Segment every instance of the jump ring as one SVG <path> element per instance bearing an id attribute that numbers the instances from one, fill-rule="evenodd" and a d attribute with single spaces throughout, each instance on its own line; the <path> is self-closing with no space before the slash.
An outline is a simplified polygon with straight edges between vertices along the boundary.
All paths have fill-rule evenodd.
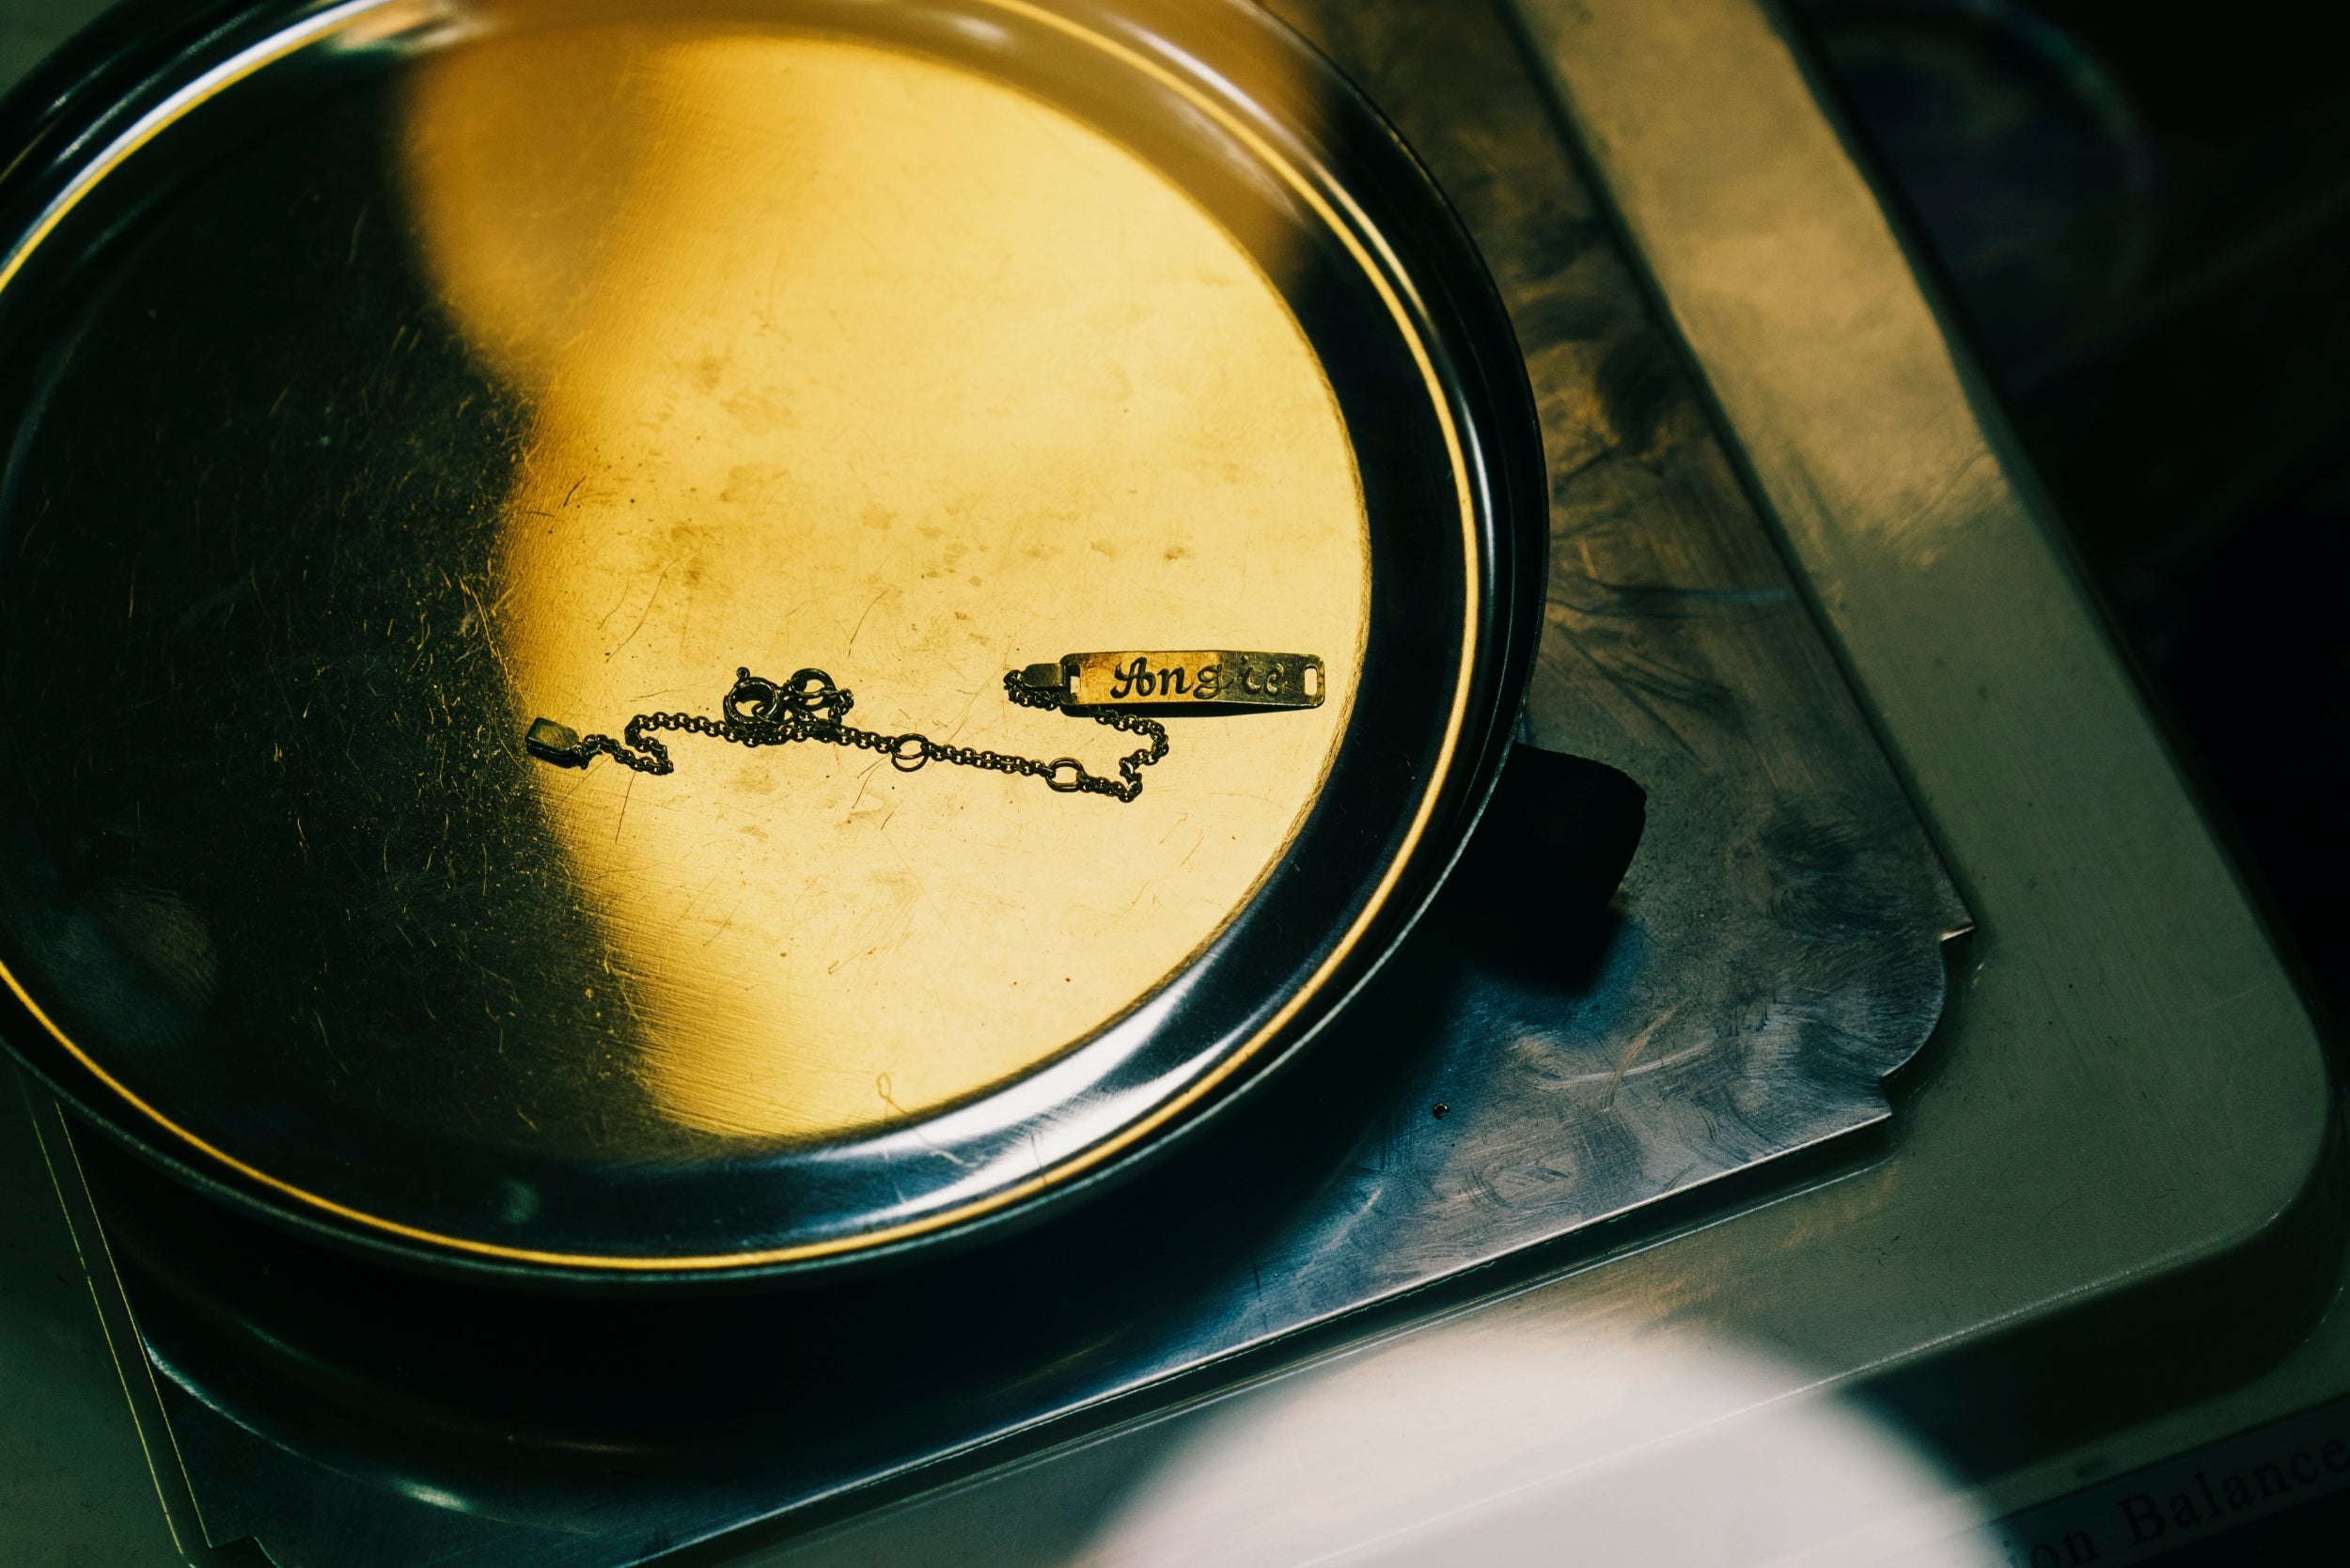
<path id="1" fill-rule="evenodd" d="M 909 773 L 919 770 L 930 758 L 930 743 L 922 735 L 910 733 L 897 738 L 890 745 L 890 756 L 893 766 L 901 771 Z"/>
<path id="2" fill-rule="evenodd" d="M 1085 777 L 1085 771 L 1081 762 L 1073 758 L 1063 757 L 1053 760 L 1047 767 L 1046 781 L 1049 788 L 1059 792 L 1074 792 L 1082 788 Z M 1065 783 L 1060 776 L 1063 769 L 1071 770 L 1071 776 Z"/>

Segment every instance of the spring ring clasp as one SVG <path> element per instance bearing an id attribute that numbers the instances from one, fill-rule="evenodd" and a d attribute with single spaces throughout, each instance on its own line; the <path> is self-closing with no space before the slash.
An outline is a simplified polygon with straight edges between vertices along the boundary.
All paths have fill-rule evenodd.
<path id="1" fill-rule="evenodd" d="M 747 667 L 739 667 L 736 681 L 722 701 L 726 719 L 734 724 L 774 724 L 781 715 L 779 711 L 785 704 L 785 689 L 776 682 L 753 675 Z"/>

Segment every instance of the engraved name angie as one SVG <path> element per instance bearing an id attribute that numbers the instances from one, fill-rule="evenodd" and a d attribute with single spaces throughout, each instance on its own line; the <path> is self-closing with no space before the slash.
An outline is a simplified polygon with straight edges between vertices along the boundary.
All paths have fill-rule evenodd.
<path id="1" fill-rule="evenodd" d="M 1109 700 L 1192 698 L 1205 703 L 1246 698 L 1316 699 L 1320 694 L 1308 682 L 1308 675 L 1318 678 L 1319 668 L 1277 659 L 1209 660 L 1196 665 L 1175 664 L 1154 667 L 1149 655 L 1136 654 L 1112 666 Z"/>

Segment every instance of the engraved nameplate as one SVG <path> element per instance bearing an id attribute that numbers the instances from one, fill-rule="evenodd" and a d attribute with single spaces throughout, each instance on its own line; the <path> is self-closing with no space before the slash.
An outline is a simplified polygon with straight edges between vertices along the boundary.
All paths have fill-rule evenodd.
<path id="1" fill-rule="evenodd" d="M 1230 651 L 1127 651 L 1065 654 L 1058 666 L 1072 707 L 1230 708 L 1247 707 L 1307 709 L 1321 706 L 1326 693 L 1323 661 L 1314 655 Z"/>

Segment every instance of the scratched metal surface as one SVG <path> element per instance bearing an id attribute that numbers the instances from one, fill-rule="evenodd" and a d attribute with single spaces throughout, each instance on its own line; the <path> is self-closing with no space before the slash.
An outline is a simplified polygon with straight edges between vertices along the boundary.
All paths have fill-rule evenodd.
<path id="1" fill-rule="evenodd" d="M 1394 121 L 1462 212 L 1509 303 L 1543 414 L 1555 515 L 1546 639 L 1524 721 L 1528 740 L 1618 765 L 1649 791 L 1649 833 L 1609 921 L 1572 974 L 1493 958 L 1471 910 L 1443 911 L 1403 962 L 1299 1071 L 1175 1163 L 1074 1219 L 961 1262 L 839 1292 L 612 1314 L 567 1328 L 556 1309 L 385 1292 L 385 1357 L 347 1384 L 292 1374 L 242 1340 L 229 1312 L 205 1321 L 170 1288 L 170 1249 L 125 1224 L 122 1253 L 187 1477 L 213 1541 L 258 1537 L 281 1568 L 470 1562 L 604 1568 L 803 1510 L 1111 1400 L 1885 1119 L 1879 1079 L 1919 1050 L 1944 1003 L 1940 938 L 1966 917 L 1538 93 L 1498 14 L 1432 0 L 1277 7 L 1339 61 Z M 511 1354 L 541 1321 L 533 1388 L 572 1400 L 570 1434 L 636 1421 L 606 1448 L 661 1450 L 640 1466 L 510 1460 L 448 1434 L 490 1435 L 510 1413 L 434 1381 L 431 1345 L 397 1321 L 440 1309 Z M 173 1200 L 90 1151 L 102 1211 Z M 258 1316 L 292 1291 L 282 1260 L 249 1301 Z M 395 1384 L 424 1392 L 393 1418 L 380 1391 Z M 466 1352 L 451 1338 L 441 1359 L 462 1372 Z"/>

